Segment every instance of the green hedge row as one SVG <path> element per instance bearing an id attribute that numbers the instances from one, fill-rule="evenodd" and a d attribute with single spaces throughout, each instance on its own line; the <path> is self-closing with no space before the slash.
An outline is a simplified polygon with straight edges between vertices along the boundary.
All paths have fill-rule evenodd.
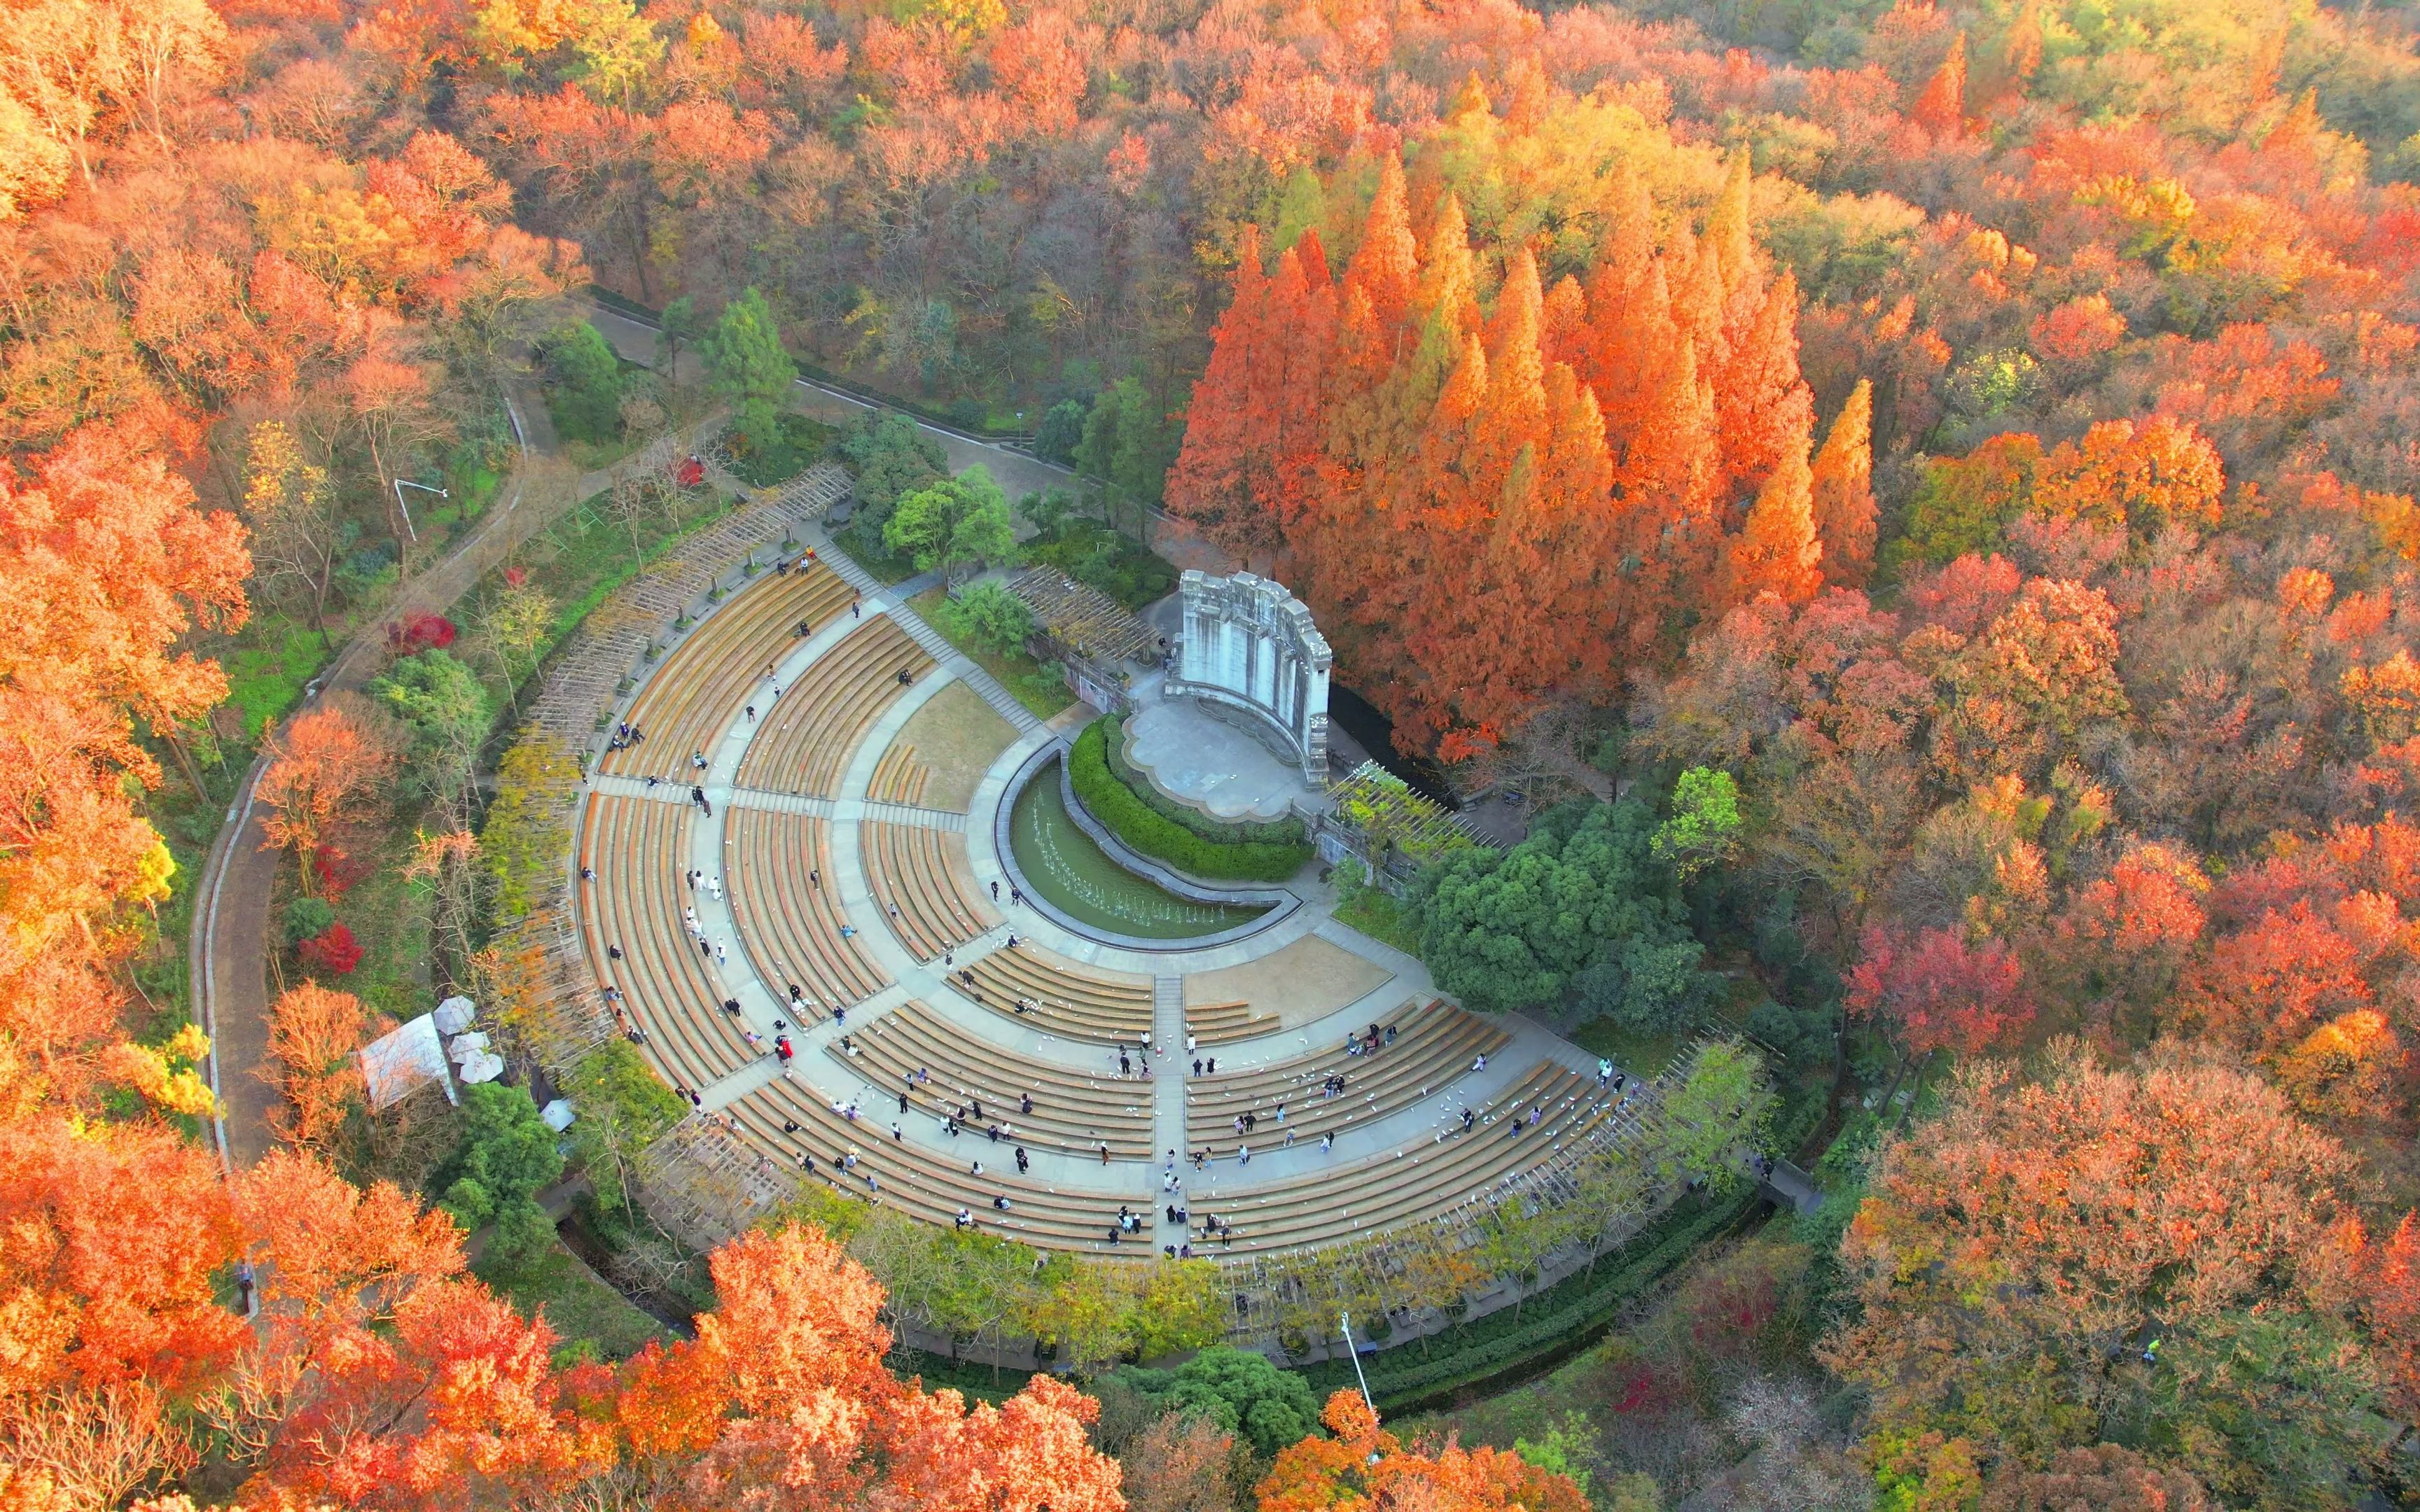
<path id="1" fill-rule="evenodd" d="M 1753 1194 L 1720 1201 L 1688 1201 L 1673 1210 L 1609 1263 L 1601 1261 L 1594 1275 L 1575 1274 L 1527 1302 L 1515 1320 L 1513 1308 L 1501 1309 L 1476 1323 L 1432 1339 L 1425 1358 L 1414 1342 L 1363 1359 L 1370 1389 L 1381 1412 L 1394 1412 L 1503 1374 L 1534 1360 L 1559 1360 L 1593 1340 L 1623 1306 L 1664 1277 L 1715 1233 L 1737 1221 Z M 1329 1361 L 1300 1368 L 1323 1401 L 1332 1391 L 1357 1385 L 1351 1361 Z"/>
<path id="2" fill-rule="evenodd" d="M 1279 820 L 1256 822 L 1221 822 L 1161 795 L 1123 756 L 1123 715 L 1109 715 L 1104 739 L 1104 751 L 1109 768 L 1145 806 L 1206 841 L 1226 844 L 1261 843 L 1299 846 L 1308 843 L 1308 830 L 1300 819 L 1290 816 Z"/>
<path id="3" fill-rule="evenodd" d="M 1311 858 L 1309 844 L 1224 843 L 1206 841 L 1149 809 L 1107 765 L 1107 718 L 1088 724 L 1075 743 L 1067 769 L 1076 796 L 1092 814 L 1134 850 L 1194 875 L 1212 878 L 1277 882 L 1290 878 Z"/>

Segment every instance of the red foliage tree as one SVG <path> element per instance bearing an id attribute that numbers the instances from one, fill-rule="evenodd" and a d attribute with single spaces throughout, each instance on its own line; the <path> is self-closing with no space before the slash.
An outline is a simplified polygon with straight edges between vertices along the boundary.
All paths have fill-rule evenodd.
<path id="1" fill-rule="evenodd" d="M 349 926 L 340 921 L 332 924 L 319 934 L 304 941 L 297 949 L 297 953 L 303 963 L 314 970 L 337 975 L 349 974 L 357 967 L 365 953 L 365 948 L 359 944 Z"/>
<path id="2" fill-rule="evenodd" d="M 2012 1041 L 2032 1019 L 2034 1010 L 2025 994 L 2023 968 L 2013 949 L 1996 937 L 1973 946 L 1960 929 L 1932 929 L 1903 940 L 1878 927 L 1866 932 L 1862 960 L 1849 973 L 1846 1005 L 1853 1015 L 1883 1021 L 1910 1052 L 1920 1055 L 1945 1048 L 1968 1057 Z"/>

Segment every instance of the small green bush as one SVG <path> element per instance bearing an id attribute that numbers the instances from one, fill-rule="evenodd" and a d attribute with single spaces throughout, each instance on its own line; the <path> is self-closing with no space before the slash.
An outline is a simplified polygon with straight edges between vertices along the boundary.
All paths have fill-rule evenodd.
<path id="1" fill-rule="evenodd" d="M 1074 745 L 1067 770 L 1077 797 L 1092 814 L 1134 850 L 1196 875 L 1214 878 L 1278 882 L 1291 877 L 1311 859 L 1309 844 L 1222 843 L 1205 840 L 1155 811 L 1109 768 L 1107 755 L 1108 718 L 1088 725 Z"/>
<path id="2" fill-rule="evenodd" d="M 295 947 L 322 933 L 336 921 L 335 911 L 326 901 L 314 897 L 297 897 L 284 910 L 282 924 L 285 940 L 288 947 Z"/>
<path id="3" fill-rule="evenodd" d="M 1037 626 L 1033 615 L 1025 603 L 996 579 L 974 582 L 954 597 L 946 597 L 935 608 L 934 618 L 945 634 L 954 640 L 970 640 L 996 655 L 1004 656 L 1021 652 Z"/>

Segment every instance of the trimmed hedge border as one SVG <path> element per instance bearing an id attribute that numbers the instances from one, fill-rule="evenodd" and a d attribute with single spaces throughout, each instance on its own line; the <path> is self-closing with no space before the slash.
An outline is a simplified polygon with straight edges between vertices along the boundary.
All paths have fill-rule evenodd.
<path id="1" fill-rule="evenodd" d="M 1106 761 L 1110 769 L 1146 807 L 1207 841 L 1223 844 L 1259 844 L 1307 845 L 1307 831 L 1300 818 L 1291 816 L 1270 821 L 1219 821 L 1165 796 L 1153 789 L 1148 779 L 1134 769 L 1123 755 L 1124 715 L 1114 714 L 1104 717 L 1108 723 L 1104 746 Z"/>
<path id="2" fill-rule="evenodd" d="M 1283 845 L 1264 842 L 1223 843 L 1205 840 L 1153 810 L 1109 767 L 1107 756 L 1107 717 L 1090 723 L 1078 736 L 1068 758 L 1068 776 L 1077 797 L 1093 815 L 1135 851 L 1201 877 L 1271 882 L 1286 881 L 1308 864 L 1313 852 L 1308 844 Z"/>
<path id="3" fill-rule="evenodd" d="M 1381 1412 L 1411 1411 L 1471 1386 L 1486 1384 L 1515 1371 L 1527 1373 L 1556 1364 L 1596 1341 L 1626 1305 L 1661 1280 L 1717 1232 L 1736 1223 L 1750 1205 L 1752 1193 L 1672 1212 L 1649 1230 L 1654 1242 L 1608 1270 L 1601 1261 L 1596 1277 L 1575 1274 L 1527 1302 L 1516 1325 L 1512 1308 L 1503 1308 L 1458 1334 L 1464 1341 L 1450 1350 L 1420 1358 L 1410 1343 L 1364 1359 L 1371 1391 Z M 1320 1397 L 1357 1385 L 1352 1362 L 1337 1359 L 1296 1367 Z"/>

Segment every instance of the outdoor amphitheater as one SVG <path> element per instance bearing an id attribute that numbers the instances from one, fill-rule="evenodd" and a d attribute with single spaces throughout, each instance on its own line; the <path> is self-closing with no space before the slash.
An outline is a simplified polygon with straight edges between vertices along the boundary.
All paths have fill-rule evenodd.
<path id="1" fill-rule="evenodd" d="M 1438 995 L 1418 960 L 1342 924 L 1316 861 L 1286 885 L 1224 888 L 1144 867 L 1167 915 L 1124 928 L 1047 898 L 1064 824 L 1062 757 L 1094 710 L 1080 702 L 1044 721 L 908 606 L 928 581 L 881 585 L 804 521 L 787 527 L 777 568 L 757 570 L 694 616 L 625 686 L 597 734 L 571 825 L 578 957 L 620 1028 L 696 1111 L 670 1149 L 690 1163 L 688 1201 L 732 1226 L 814 1185 L 936 1224 L 998 1234 L 1046 1250 L 1143 1260 L 1176 1255 L 1247 1265 L 1443 1221 L 1528 1189 L 1654 1116 L 1651 1091 L 1533 1022 L 1468 1011 Z M 697 1168 L 721 1171 L 721 1196 L 698 1196 Z"/>

